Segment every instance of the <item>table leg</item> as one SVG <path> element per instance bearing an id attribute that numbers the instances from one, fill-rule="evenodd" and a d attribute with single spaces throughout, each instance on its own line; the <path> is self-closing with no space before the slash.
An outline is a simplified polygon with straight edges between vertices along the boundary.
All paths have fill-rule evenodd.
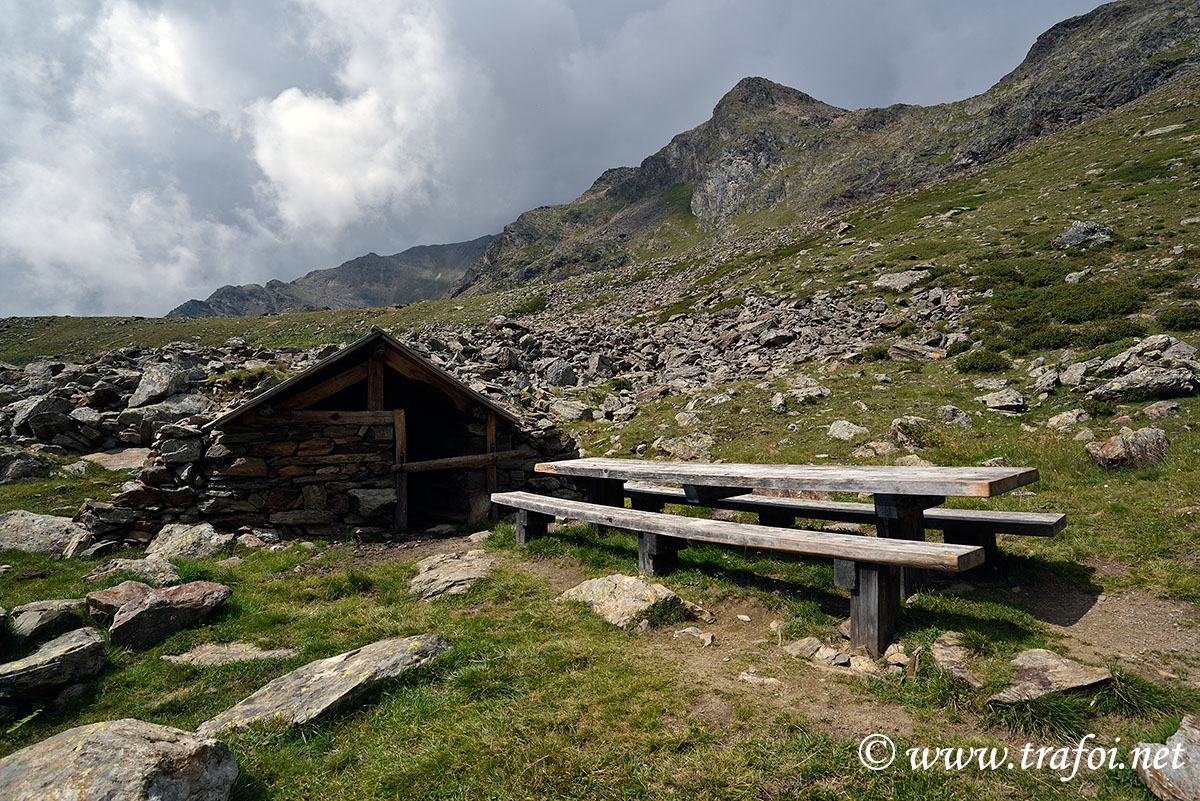
<path id="1" fill-rule="evenodd" d="M 947 543 L 981 546 L 985 553 L 985 560 L 983 564 L 959 574 L 960 579 L 978 579 L 996 575 L 1000 570 L 1000 556 L 995 533 L 974 531 L 968 527 L 949 527 L 943 530 L 943 539 Z"/>
<path id="2" fill-rule="evenodd" d="M 617 479 L 606 479 L 594 478 L 587 481 L 586 492 L 588 502 L 598 504 L 620 507 L 624 507 L 624 481 Z"/>
<path id="3" fill-rule="evenodd" d="M 944 497 L 934 496 L 883 495 L 876 494 L 874 500 L 878 536 L 883 537 L 921 541 L 925 541 L 924 509 L 939 505 L 944 502 Z M 926 574 L 922 568 L 901 568 L 899 580 L 899 597 L 901 601 L 923 588 L 926 583 Z"/>
<path id="4" fill-rule="evenodd" d="M 850 641 L 851 650 L 865 647 L 873 658 L 878 658 L 886 651 L 894 636 L 900 597 L 896 590 L 900 569 L 890 565 L 856 562 L 854 566 L 854 586 L 851 590 Z"/>
<path id="5" fill-rule="evenodd" d="M 677 565 L 678 559 L 678 551 L 686 543 L 678 538 L 642 532 L 639 536 L 639 545 L 638 550 L 639 572 L 644 575 L 660 575 L 673 571 Z"/>

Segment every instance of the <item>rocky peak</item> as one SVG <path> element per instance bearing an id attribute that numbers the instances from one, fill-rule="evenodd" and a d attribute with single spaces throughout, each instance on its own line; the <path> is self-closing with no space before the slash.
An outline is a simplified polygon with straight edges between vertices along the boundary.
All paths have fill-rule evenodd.
<path id="1" fill-rule="evenodd" d="M 712 118 L 714 122 L 732 119 L 742 119 L 749 115 L 773 112 L 786 112 L 798 116 L 815 113 L 825 116 L 835 116 L 845 111 L 824 103 L 801 91 L 782 85 L 761 77 L 747 77 L 740 80 L 714 107 Z"/>

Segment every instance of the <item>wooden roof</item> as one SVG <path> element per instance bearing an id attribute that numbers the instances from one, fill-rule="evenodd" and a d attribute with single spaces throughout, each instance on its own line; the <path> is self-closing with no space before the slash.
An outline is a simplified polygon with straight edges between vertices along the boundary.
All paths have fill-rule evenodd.
<path id="1" fill-rule="evenodd" d="M 314 378 L 323 374 L 336 375 L 339 367 L 349 366 L 360 359 L 365 360 L 375 344 L 381 344 L 410 368 L 413 377 L 458 400 L 478 403 L 514 425 L 520 425 L 519 419 L 504 406 L 465 385 L 377 326 L 373 326 L 369 333 L 350 345 L 323 359 L 312 366 L 236 407 L 206 425 L 205 429 L 218 429 L 257 409 L 285 400 L 311 383 Z"/>

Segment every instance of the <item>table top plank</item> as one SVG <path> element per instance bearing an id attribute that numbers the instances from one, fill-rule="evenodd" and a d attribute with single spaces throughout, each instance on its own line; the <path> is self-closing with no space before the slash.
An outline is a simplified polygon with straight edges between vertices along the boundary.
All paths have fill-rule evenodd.
<path id="1" fill-rule="evenodd" d="M 535 470 L 542 473 L 573 477 L 733 487 L 841 492 L 862 492 L 874 494 L 993 497 L 1039 480 L 1036 468 L 1000 467 L 881 466 L 710 463 L 604 458 L 584 458 L 537 464 Z"/>

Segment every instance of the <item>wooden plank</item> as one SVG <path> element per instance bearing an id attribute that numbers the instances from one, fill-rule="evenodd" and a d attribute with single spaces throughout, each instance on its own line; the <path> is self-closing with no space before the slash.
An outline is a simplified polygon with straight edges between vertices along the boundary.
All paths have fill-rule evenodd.
<path id="1" fill-rule="evenodd" d="M 924 511 L 926 529 L 947 530 L 953 527 L 967 526 L 977 531 L 1027 536 L 1053 536 L 1065 528 L 1066 518 L 1065 514 L 971 509 L 951 509 L 936 507 Z M 873 504 L 765 496 L 746 493 L 718 500 L 711 504 L 717 508 L 760 513 L 773 509 L 784 510 L 793 517 L 798 517 L 873 525 L 876 521 Z M 684 489 L 637 482 L 626 482 L 625 493 L 632 500 L 658 498 L 660 503 L 687 504 Z"/>
<path id="2" fill-rule="evenodd" d="M 323 400 L 352 385 L 367 378 L 367 365 L 359 364 L 305 391 L 284 400 L 279 404 L 279 408 L 286 409 L 301 409 Z"/>
<path id="3" fill-rule="evenodd" d="M 855 564 L 855 587 L 851 591 L 850 638 L 850 649 L 866 648 L 873 658 L 878 658 L 885 651 L 892 640 L 898 615 L 900 595 L 896 591 L 896 582 L 899 569 L 893 565 L 874 564 L 860 562 Z"/>
<path id="4" fill-rule="evenodd" d="M 371 411 L 380 411 L 385 409 L 385 356 L 386 348 L 381 344 L 376 347 L 367 360 L 367 408 Z"/>
<path id="5" fill-rule="evenodd" d="M 395 529 L 406 530 L 409 522 L 409 507 L 408 476 L 404 471 L 398 469 L 394 478 L 395 482 L 396 502 L 394 520 Z M 406 414 L 404 410 L 398 409 L 392 412 L 394 432 L 394 466 L 400 468 L 405 465 L 407 458 L 407 431 Z"/>
<path id="6" fill-rule="evenodd" d="M 966 570 L 983 562 L 983 550 L 969 546 L 918 542 L 793 529 L 782 529 L 634 510 L 555 498 L 523 492 L 493 494 L 493 503 L 546 514 L 566 517 L 600 525 L 691 540 L 786 551 L 816 556 L 902 565 L 952 572 Z"/>
<path id="7" fill-rule="evenodd" d="M 281 409 L 271 416 L 250 413 L 245 416 L 244 421 L 249 424 L 328 424 L 362 425 L 391 425 L 393 421 L 392 413 L 388 411 L 375 412 L 371 411 L 342 411 Z"/>
<path id="8" fill-rule="evenodd" d="M 473 454 L 412 462 L 408 462 L 395 468 L 398 472 L 411 473 L 434 471 L 439 470 L 483 467 L 490 464 L 500 464 L 522 460 L 533 454 L 529 449 L 517 449 L 487 454 Z"/>
<path id="9" fill-rule="evenodd" d="M 605 458 L 582 459 L 540 463 L 534 468 L 539 472 L 563 476 L 731 487 L 880 493 L 895 495 L 942 495 L 987 497 L 1001 494 L 1038 480 L 1038 471 L 1032 468 L 968 467 L 931 467 L 729 464 L 714 464 Z"/>

